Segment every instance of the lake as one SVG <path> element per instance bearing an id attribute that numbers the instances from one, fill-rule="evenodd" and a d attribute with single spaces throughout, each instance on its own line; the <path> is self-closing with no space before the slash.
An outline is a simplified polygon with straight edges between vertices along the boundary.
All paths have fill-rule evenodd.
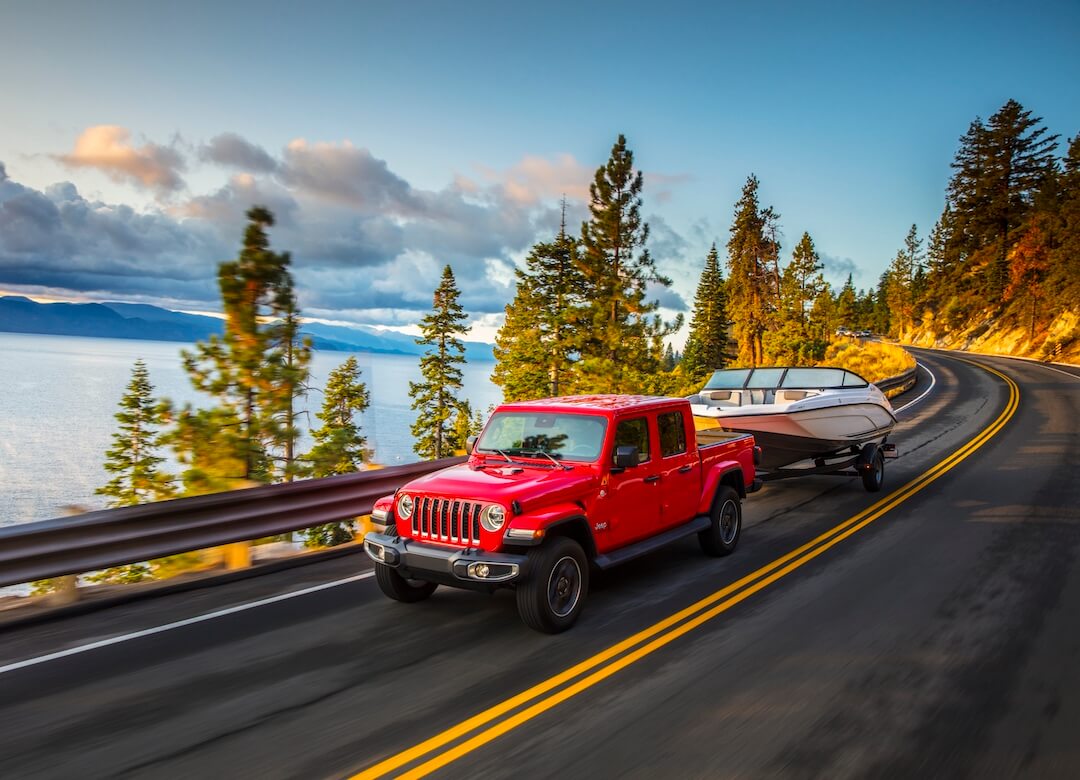
<path id="1" fill-rule="evenodd" d="M 180 362 L 180 343 L 0 333 L 0 526 L 64 515 L 65 505 L 104 508 L 104 498 L 93 493 L 110 479 L 102 464 L 117 424 L 113 416 L 126 388 L 134 361 L 141 357 L 148 366 L 156 397 L 166 397 L 178 404 L 208 405 L 207 397 L 193 390 Z M 354 353 L 370 393 L 371 404 L 360 420 L 376 462 L 391 465 L 417 461 L 409 429 L 417 414 L 411 410 L 408 381 L 419 381 L 419 357 L 367 353 L 315 352 L 312 362 L 312 387 L 323 387 L 328 373 Z M 490 381 L 492 361 L 465 364 L 462 394 L 476 411 L 501 402 L 501 390 Z M 312 442 L 305 429 L 321 424 L 313 415 L 322 406 L 321 392 L 311 392 L 306 404 L 311 420 L 300 425 L 305 431 L 299 450 L 305 452 Z"/>

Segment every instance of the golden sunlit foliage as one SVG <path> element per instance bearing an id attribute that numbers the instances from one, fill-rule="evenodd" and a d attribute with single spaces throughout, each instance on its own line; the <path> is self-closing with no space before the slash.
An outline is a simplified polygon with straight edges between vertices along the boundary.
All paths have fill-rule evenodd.
<path id="1" fill-rule="evenodd" d="M 853 371 L 871 383 L 902 374 L 916 366 L 915 358 L 901 347 L 891 344 L 871 342 L 838 342 L 831 345 L 826 352 L 825 359 L 818 365 L 843 368 Z"/>

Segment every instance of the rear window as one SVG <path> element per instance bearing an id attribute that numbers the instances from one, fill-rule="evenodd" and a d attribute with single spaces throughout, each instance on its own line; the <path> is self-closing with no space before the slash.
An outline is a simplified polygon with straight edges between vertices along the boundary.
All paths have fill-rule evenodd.
<path id="1" fill-rule="evenodd" d="M 662 457 L 669 457 L 687 452 L 685 423 L 682 411 L 674 411 L 658 415 L 658 423 L 661 451 Z"/>

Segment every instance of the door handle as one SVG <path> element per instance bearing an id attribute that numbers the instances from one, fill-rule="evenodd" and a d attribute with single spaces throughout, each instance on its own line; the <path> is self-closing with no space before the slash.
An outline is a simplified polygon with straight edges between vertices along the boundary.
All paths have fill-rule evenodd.
<path id="1" fill-rule="evenodd" d="M 661 477 L 660 475 L 652 475 L 644 478 L 644 483 L 653 483 L 659 481 Z"/>
<path id="2" fill-rule="evenodd" d="M 692 465 L 688 464 L 679 468 L 678 471 L 680 473 L 687 473 L 691 471 L 692 467 Z"/>

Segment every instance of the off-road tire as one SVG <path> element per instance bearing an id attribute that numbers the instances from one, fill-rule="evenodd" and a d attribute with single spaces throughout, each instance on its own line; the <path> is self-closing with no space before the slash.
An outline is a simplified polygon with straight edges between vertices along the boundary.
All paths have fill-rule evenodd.
<path id="1" fill-rule="evenodd" d="M 579 617 L 588 591 L 589 567 L 585 554 L 578 542 L 565 537 L 553 537 L 546 543 L 529 551 L 525 579 L 517 585 L 516 596 L 519 615 L 526 625 L 537 631 L 554 634 L 569 629 Z"/>
<path id="2" fill-rule="evenodd" d="M 418 580 L 408 580 L 392 567 L 381 563 L 375 563 L 375 577 L 381 591 L 388 597 L 399 602 L 412 603 L 424 600 L 431 596 L 438 586 L 437 583 Z"/>
<path id="3" fill-rule="evenodd" d="M 698 538 L 701 548 L 707 555 L 720 557 L 731 554 L 735 550 L 741 533 L 742 515 L 740 498 L 735 489 L 728 485 L 721 485 L 716 492 L 710 512 L 710 527 L 700 532 Z"/>

